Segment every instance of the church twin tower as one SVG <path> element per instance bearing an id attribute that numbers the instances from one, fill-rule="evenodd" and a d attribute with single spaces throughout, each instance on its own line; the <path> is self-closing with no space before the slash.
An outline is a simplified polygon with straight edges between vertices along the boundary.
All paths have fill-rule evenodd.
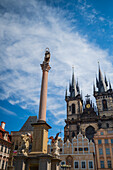
<path id="1" fill-rule="evenodd" d="M 113 89 L 112 89 L 110 81 L 108 82 L 106 77 L 106 75 L 104 79 L 100 69 L 100 65 L 99 68 L 98 79 L 96 76 L 96 88 L 94 84 L 93 87 L 93 94 L 96 100 L 97 108 L 92 103 L 92 102 L 89 97 L 91 96 L 87 95 L 86 97 L 86 101 L 83 103 L 82 95 L 79 88 L 78 82 L 78 80 L 76 84 L 74 76 L 74 71 L 73 69 L 72 79 L 72 83 L 70 83 L 69 88 L 69 95 L 67 95 L 67 88 L 66 91 L 65 100 L 67 104 L 67 117 L 65 121 L 66 122 L 66 126 L 64 128 L 64 141 L 67 141 L 68 138 L 71 142 L 74 136 L 78 136 L 76 135 L 80 132 L 90 140 L 92 140 L 94 135 L 98 129 L 102 128 L 106 129 L 105 128 L 113 129 Z"/>

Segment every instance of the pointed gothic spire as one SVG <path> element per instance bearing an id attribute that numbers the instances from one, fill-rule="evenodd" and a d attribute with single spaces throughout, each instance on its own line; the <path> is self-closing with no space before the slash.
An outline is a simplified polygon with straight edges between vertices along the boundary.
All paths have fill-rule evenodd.
<path id="1" fill-rule="evenodd" d="M 97 77 L 96 78 L 96 87 L 99 88 L 99 83 Z"/>
<path id="2" fill-rule="evenodd" d="M 96 78 L 96 82 L 98 90 L 99 93 L 107 91 L 107 87 L 104 79 L 100 68 L 99 62 L 98 61 L 99 73 L 98 72 L 99 76 L 98 74 L 99 79 Z"/>
<path id="3" fill-rule="evenodd" d="M 67 87 L 66 85 L 65 97 L 66 99 L 67 97 Z"/>
<path id="4" fill-rule="evenodd" d="M 108 85 L 107 79 L 105 74 L 105 80 L 106 88 Z"/>
<path id="5" fill-rule="evenodd" d="M 109 89 L 112 89 L 110 79 L 109 81 Z"/>
<path id="6" fill-rule="evenodd" d="M 74 67 L 72 67 L 72 87 L 74 88 L 75 87 L 75 83 L 74 74 Z"/>
<path id="7" fill-rule="evenodd" d="M 80 90 L 78 82 L 78 78 L 77 80 L 76 87 L 78 94 L 80 94 Z"/>
<path id="8" fill-rule="evenodd" d="M 72 84 L 70 84 L 70 90 L 69 88 L 70 92 L 70 97 L 74 97 L 77 96 L 78 93 L 77 92 L 76 84 L 74 76 L 74 67 L 72 67 Z"/>

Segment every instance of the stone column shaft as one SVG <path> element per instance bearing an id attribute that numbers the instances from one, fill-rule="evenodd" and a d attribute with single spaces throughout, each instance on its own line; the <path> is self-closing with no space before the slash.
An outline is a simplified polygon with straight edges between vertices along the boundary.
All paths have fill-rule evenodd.
<path id="1" fill-rule="evenodd" d="M 46 111 L 47 97 L 47 93 L 48 79 L 48 71 L 44 70 L 43 69 L 42 83 L 41 88 L 40 101 L 39 116 L 39 120 L 43 120 L 46 121 Z"/>

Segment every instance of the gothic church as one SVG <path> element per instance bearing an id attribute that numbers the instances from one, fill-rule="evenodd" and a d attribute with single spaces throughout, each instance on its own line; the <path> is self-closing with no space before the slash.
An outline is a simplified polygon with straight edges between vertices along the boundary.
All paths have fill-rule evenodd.
<path id="1" fill-rule="evenodd" d="M 98 78 L 96 76 L 96 88 L 94 84 L 93 87 L 93 94 L 96 100 L 97 109 L 96 107 L 95 109 L 94 103 L 93 105 L 89 95 L 86 96 L 86 100 L 87 101 L 83 102 L 82 96 L 80 93 L 79 85 L 78 84 L 78 80 L 76 84 L 74 76 L 74 72 L 73 70 L 72 79 L 72 83 L 70 83 L 69 88 L 69 95 L 67 95 L 67 90 L 66 88 L 65 100 L 67 104 L 67 117 L 65 121 L 66 124 L 64 128 L 64 142 L 66 142 L 68 138 L 71 142 L 73 138 L 73 137 L 78 135 L 77 134 L 80 132 L 90 140 L 93 140 L 94 134 L 101 128 L 105 129 L 109 129 L 113 128 L 113 89 L 112 89 L 110 81 L 109 80 L 109 85 L 106 77 L 106 75 L 104 79 L 100 68 L 100 66 L 99 65 Z"/>

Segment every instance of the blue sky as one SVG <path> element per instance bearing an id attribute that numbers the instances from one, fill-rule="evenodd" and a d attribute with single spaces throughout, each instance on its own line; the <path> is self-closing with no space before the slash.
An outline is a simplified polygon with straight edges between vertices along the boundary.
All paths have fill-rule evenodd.
<path id="1" fill-rule="evenodd" d="M 98 65 L 98 61 L 100 62 L 101 70 L 106 73 L 108 80 L 110 79 L 113 85 L 113 13 L 112 8 L 113 4 L 113 0 L 64 0 L 21 0 L 18 1 L 14 0 L 5 0 L 0 2 L 0 78 L 0 120 L 6 122 L 6 130 L 11 131 L 19 130 L 28 117 L 38 115 L 41 81 L 41 74 L 42 74 L 40 66 L 43 60 L 46 47 L 49 47 L 51 54 L 51 62 L 50 60 L 51 69 L 49 73 L 47 108 L 47 121 L 52 127 L 48 135 L 55 135 L 55 133 L 61 129 L 63 138 L 63 130 L 65 123 L 64 121 L 66 117 L 66 104 L 64 100 L 65 89 L 71 79 L 72 71 L 72 66 L 74 66 L 76 80 L 78 77 L 79 84 L 84 96 L 88 93 L 92 96 L 93 91 L 92 88 L 93 82 L 97 73 Z"/>

